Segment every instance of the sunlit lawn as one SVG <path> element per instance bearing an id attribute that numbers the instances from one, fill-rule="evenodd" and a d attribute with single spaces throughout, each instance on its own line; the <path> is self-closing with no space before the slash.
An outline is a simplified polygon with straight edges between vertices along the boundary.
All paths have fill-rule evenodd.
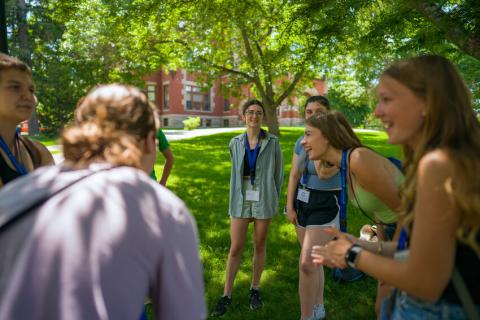
<path id="1" fill-rule="evenodd" d="M 33 140 L 40 141 L 43 145 L 48 146 L 55 145 L 59 144 L 59 140 L 57 137 L 53 137 L 44 135 L 39 135 L 41 136 L 28 137 Z"/>
<path id="2" fill-rule="evenodd" d="M 197 221 L 201 243 L 200 251 L 203 262 L 207 304 L 210 312 L 223 291 L 226 259 L 229 247 L 229 219 L 227 213 L 228 208 L 230 165 L 228 146 L 229 140 L 238 132 L 213 135 L 172 142 L 171 147 L 175 157 L 174 169 L 168 183 L 169 188 L 184 200 Z M 260 311 L 251 311 L 248 306 L 248 291 L 251 278 L 252 258 L 251 231 L 241 267 L 237 276 L 233 293 L 233 304 L 225 319 L 300 319 L 299 302 L 297 291 L 299 246 L 296 239 L 293 226 L 289 224 L 283 215 L 279 214 L 272 222 L 268 240 L 267 264 L 263 275 L 261 287 L 265 304 Z M 371 277 L 349 284 L 333 282 L 330 271 L 327 269 L 325 293 L 326 307 L 329 319 L 373 319 L 376 283 Z M 400 156 L 399 149 L 386 144 L 386 135 L 378 132 L 359 132 L 359 136 L 365 144 L 386 155 Z M 300 128 L 282 128 L 281 142 L 285 163 L 285 174 L 286 180 L 290 169 L 294 142 L 304 131 Z M 369 221 L 352 208 L 349 208 L 349 231 L 357 235 L 360 227 Z M 283 208 L 285 202 L 287 181 L 284 181 L 283 194 L 279 208 Z M 157 174 L 161 173 L 163 160 L 159 159 L 156 166 Z"/>

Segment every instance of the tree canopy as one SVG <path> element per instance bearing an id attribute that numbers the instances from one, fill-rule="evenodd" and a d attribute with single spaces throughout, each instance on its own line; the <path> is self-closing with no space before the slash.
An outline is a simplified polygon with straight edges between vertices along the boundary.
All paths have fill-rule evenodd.
<path id="1" fill-rule="evenodd" d="M 243 1 L 223 0 L 130 0 L 86 0 L 82 1 L 60 0 L 7 0 L 7 27 L 11 54 L 30 58 L 39 91 L 39 116 L 44 125 L 55 128 L 65 125 L 71 118 L 75 103 L 92 85 L 101 82 L 118 81 L 140 85 L 144 76 L 162 67 L 170 70 L 178 67 L 200 72 L 210 86 L 219 76 L 229 80 L 220 83 L 225 94 L 239 93 L 243 86 L 250 86 L 255 95 L 266 105 L 269 130 L 278 134 L 277 107 L 289 96 L 302 93 L 304 86 L 311 86 L 311 80 L 327 76 L 331 97 L 355 124 L 361 124 L 374 104 L 371 93 L 379 74 L 387 63 L 400 58 L 425 53 L 440 53 L 453 60 L 463 73 L 478 102 L 480 97 L 479 27 L 480 7 L 478 1 L 468 0 L 417 1 L 359 0 L 247 0 Z M 27 11 L 22 22 L 21 10 Z M 22 34 L 22 23 L 26 26 Z M 24 34 L 30 38 L 25 42 Z"/>

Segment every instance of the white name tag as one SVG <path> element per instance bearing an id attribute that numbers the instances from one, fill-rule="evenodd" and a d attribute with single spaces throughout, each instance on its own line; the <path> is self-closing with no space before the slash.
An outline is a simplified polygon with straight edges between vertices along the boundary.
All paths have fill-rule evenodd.
<path id="1" fill-rule="evenodd" d="M 253 201 L 258 202 L 259 200 L 259 191 L 257 190 L 247 190 L 246 193 L 246 200 L 249 201 Z"/>
<path id="2" fill-rule="evenodd" d="M 309 200 L 310 191 L 299 187 L 297 195 L 297 200 L 301 201 L 308 204 Z"/>

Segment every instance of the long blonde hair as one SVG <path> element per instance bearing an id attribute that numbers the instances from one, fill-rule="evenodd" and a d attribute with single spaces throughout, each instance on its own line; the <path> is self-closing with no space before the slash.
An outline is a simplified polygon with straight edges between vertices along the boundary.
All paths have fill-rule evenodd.
<path id="1" fill-rule="evenodd" d="M 114 84 L 112 85 L 101 85 L 91 90 L 88 95 L 79 101 L 75 114 L 75 125 L 65 130 L 62 137 L 63 150 L 65 159 L 75 166 L 84 166 L 97 161 L 104 161 L 116 165 L 125 165 L 140 168 L 141 159 L 142 155 L 139 142 L 147 137 L 148 133 L 155 129 L 154 113 L 145 94 L 135 87 Z"/>
<path id="2" fill-rule="evenodd" d="M 440 148 L 446 150 L 455 167 L 455 174 L 444 186 L 461 212 L 459 227 L 457 231 L 457 238 L 461 241 L 468 244 L 480 255 L 480 248 L 476 240 L 480 225 L 480 126 L 472 107 L 472 100 L 470 92 L 456 68 L 450 61 L 443 57 L 435 55 L 426 55 L 397 62 L 385 70 L 382 77 L 389 77 L 401 83 L 410 89 L 414 94 L 425 102 L 426 108 L 425 119 L 418 146 L 415 150 L 404 145 L 406 177 L 402 190 L 404 210 L 406 217 L 406 222 L 411 223 L 413 219 L 413 205 L 415 201 L 416 185 L 416 173 L 419 161 L 429 151 Z"/>

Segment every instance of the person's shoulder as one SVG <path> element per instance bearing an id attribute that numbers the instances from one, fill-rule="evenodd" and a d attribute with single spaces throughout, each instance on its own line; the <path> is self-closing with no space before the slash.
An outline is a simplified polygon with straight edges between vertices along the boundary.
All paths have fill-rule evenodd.
<path id="1" fill-rule="evenodd" d="M 272 140 L 273 142 L 278 143 L 279 141 L 279 140 L 278 136 L 277 136 L 266 131 L 264 131 L 264 136 L 267 141 Z"/>
<path id="2" fill-rule="evenodd" d="M 383 165 L 390 165 L 394 166 L 386 157 L 367 147 L 360 146 L 350 151 L 349 158 L 349 166 L 354 170 L 361 170 L 372 171 L 369 168 L 375 169 Z"/>
<path id="3" fill-rule="evenodd" d="M 430 151 L 423 155 L 419 161 L 418 167 L 419 173 L 420 171 L 435 172 L 447 172 L 445 171 L 452 172 L 454 169 L 454 161 L 452 161 L 450 153 L 445 149 L 437 149 Z"/>
<path id="4" fill-rule="evenodd" d="M 242 133 L 237 135 L 232 138 L 231 139 L 229 143 L 230 147 L 231 146 L 236 143 L 240 143 L 242 142 L 243 144 L 245 133 Z"/>
<path id="5" fill-rule="evenodd" d="M 54 160 L 52 155 L 48 148 L 38 141 L 32 141 L 31 139 L 31 141 L 36 149 L 39 151 L 41 158 L 42 165 L 45 165 L 54 164 Z"/>
<path id="6" fill-rule="evenodd" d="M 368 163 L 382 156 L 379 155 L 379 154 L 369 148 L 361 146 L 359 146 L 349 151 L 349 159 L 352 165 L 356 164 L 357 163 Z"/>

